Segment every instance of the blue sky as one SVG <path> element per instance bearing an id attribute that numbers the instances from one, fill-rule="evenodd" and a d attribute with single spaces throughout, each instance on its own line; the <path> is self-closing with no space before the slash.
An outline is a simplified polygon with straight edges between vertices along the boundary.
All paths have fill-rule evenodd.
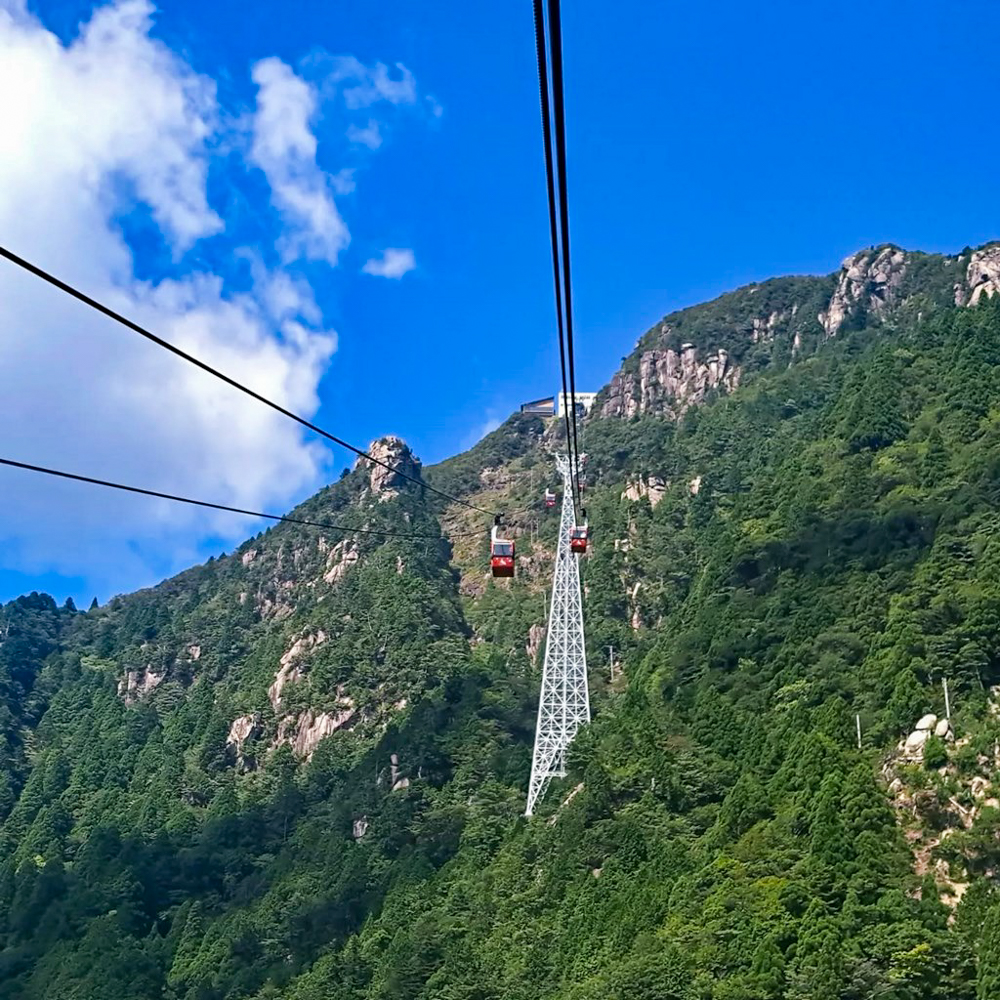
<path id="1" fill-rule="evenodd" d="M 143 201 L 150 151 L 103 167 L 116 186 L 109 226 L 121 233 L 130 261 L 109 248 L 106 272 L 112 289 L 130 265 L 131 297 L 167 334 L 183 321 L 187 292 L 150 301 L 149 288 L 209 272 L 220 285 L 205 322 L 228 297 L 259 288 L 261 268 L 303 284 L 296 319 L 318 337 L 336 332 L 336 350 L 295 348 L 285 359 L 291 384 L 299 357 L 316 384 L 287 390 L 333 432 L 362 445 L 383 432 L 400 433 L 427 463 L 452 455 L 524 401 L 556 390 L 557 369 L 530 4 L 524 3 L 291 1 L 280 6 L 176 0 L 154 15 L 147 34 L 193 76 L 214 86 L 214 119 L 226 118 L 198 157 L 208 163 L 198 232 L 185 242 L 175 218 Z M 773 274 L 830 272 L 854 249 L 887 240 L 918 249 L 952 251 L 1000 236 L 993 168 L 999 142 L 989 124 L 1000 7 L 967 3 L 665 4 L 576 0 L 563 11 L 579 388 L 595 389 L 606 382 L 639 335 L 666 312 Z M 253 482 L 254 438 L 238 443 L 233 465 L 212 479 L 220 451 L 184 449 L 195 435 L 211 433 L 214 401 L 181 440 L 148 446 L 156 424 L 176 419 L 176 408 L 147 400 L 150 410 L 82 428 L 90 380 L 32 384 L 23 376 L 33 401 L 5 414 L 0 402 L 0 452 L 120 478 L 221 501 L 253 499 L 278 511 L 307 495 L 348 460 L 315 453 L 296 439 L 271 439 Z M 258 530 L 258 525 L 186 520 L 81 494 L 83 487 L 28 486 L 22 473 L 0 472 L 0 492 L 25 499 L 24 516 L 0 531 L 0 600 L 37 588 L 87 601 L 150 582 Z M 313 90 L 315 158 L 351 240 L 336 251 L 313 249 L 277 195 L 282 179 L 273 171 L 263 183 L 258 149 L 243 141 L 261 87 L 253 68 L 268 59 Z M 33 202 L 22 199 L 7 243 L 88 284 L 86 226 L 39 244 Z M 384 63 L 390 84 L 412 79 L 412 99 L 346 100 L 344 58 L 369 69 Z M 43 0 L 29 4 L 35 33 L 45 27 L 69 47 L 97 4 Z M 414 268 L 397 280 L 364 273 L 388 248 L 412 251 Z M 32 315 L 74 324 L 77 315 L 46 297 L 32 299 Z M 117 355 L 126 332 L 93 328 L 94 355 Z M 82 397 L 57 426 L 45 394 L 53 389 Z M 166 355 L 133 361 L 157 385 L 155 366 L 177 365 Z M 54 425 L 42 444 L 17 433 L 28 422 L 43 427 Z M 356 138 L 372 121 L 382 141 L 375 150 Z M 265 362 L 254 355 L 245 374 L 250 382 Z M 164 111 L 161 128 L 172 135 L 181 127 Z M 306 168 L 282 162 L 286 181 Z M 129 429 L 149 419 L 146 442 Z M 0 102 L 0 133 L 13 109 Z M 289 239 L 302 242 L 298 256 L 285 252 Z M 102 122 L 115 112 L 113 87 Z M 182 160 L 199 140 L 187 135 Z"/>

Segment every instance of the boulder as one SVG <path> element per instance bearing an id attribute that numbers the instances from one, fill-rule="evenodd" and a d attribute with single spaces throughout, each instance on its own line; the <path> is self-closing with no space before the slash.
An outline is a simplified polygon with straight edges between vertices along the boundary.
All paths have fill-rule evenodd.
<path id="1" fill-rule="evenodd" d="M 915 729 L 919 731 L 924 730 L 933 731 L 938 721 L 938 719 L 936 715 L 929 713 L 922 717 L 915 726 Z"/>
<path id="2" fill-rule="evenodd" d="M 911 733 L 907 738 L 905 742 L 905 749 L 910 752 L 921 751 L 924 745 L 929 738 L 931 734 L 928 729 L 918 729 Z"/>
<path id="3" fill-rule="evenodd" d="M 934 729 L 934 735 L 943 739 L 947 738 L 950 733 L 950 723 L 948 719 L 941 718 L 937 723 Z"/>

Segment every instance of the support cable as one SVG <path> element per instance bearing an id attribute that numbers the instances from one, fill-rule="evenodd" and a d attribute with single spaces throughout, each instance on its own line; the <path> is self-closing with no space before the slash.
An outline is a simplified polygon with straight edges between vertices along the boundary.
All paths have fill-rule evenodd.
<path id="1" fill-rule="evenodd" d="M 582 503 L 579 482 L 579 469 L 580 455 L 578 439 L 575 388 L 575 371 L 570 256 L 570 241 L 567 178 L 567 169 L 560 5 L 560 0 L 548 0 L 549 16 L 549 41 L 552 70 L 552 92 L 554 137 L 558 180 L 560 226 L 562 238 L 562 252 L 561 257 L 564 292 L 565 324 L 570 386 L 570 399 L 573 437 L 571 459 L 573 464 L 574 482 L 578 500 Z"/>
<path id="2" fill-rule="evenodd" d="M 430 492 L 468 508 L 493 517 L 497 512 L 482 508 L 446 493 L 352 445 L 255 391 L 222 372 L 156 335 L 124 316 L 2 246 L 0 246 L 0 256 L 129 329 L 254 399 L 298 423 L 335 444 L 374 464 L 382 467 Z"/>
<path id="3" fill-rule="evenodd" d="M 570 415 L 565 403 L 570 399 L 570 387 L 572 383 L 567 379 L 567 368 L 560 258 L 560 241 L 556 202 L 557 198 L 553 160 L 553 148 L 549 85 L 548 58 L 546 52 L 545 26 L 543 0 L 533 0 L 533 8 L 540 97 L 540 102 L 549 215 L 550 238 L 552 253 L 555 298 L 562 384 L 562 397 L 568 452 L 572 457 L 574 437 L 571 430 Z M 578 492 L 574 477 L 571 481 L 575 511 Z M 576 465 L 571 460 L 571 469 Z M 575 423 L 575 408 L 573 414 Z"/>
<path id="4" fill-rule="evenodd" d="M 0 457 L 0 465 L 127 492 L 211 509 L 279 522 L 286 522 L 329 530 L 378 536 L 411 539 L 439 540 L 464 535 L 481 534 L 479 530 L 448 535 L 441 534 L 403 533 L 377 529 L 354 527 L 250 510 L 157 491 L 21 462 Z"/>

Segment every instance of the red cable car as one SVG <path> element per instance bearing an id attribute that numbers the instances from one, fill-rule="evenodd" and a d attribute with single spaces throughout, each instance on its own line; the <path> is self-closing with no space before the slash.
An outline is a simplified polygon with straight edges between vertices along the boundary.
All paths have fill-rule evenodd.
<path id="1" fill-rule="evenodd" d="M 576 526 L 571 529 L 570 538 L 570 546 L 572 551 L 578 553 L 586 553 L 587 549 L 589 529 L 586 524 L 582 526 Z"/>
<path id="2" fill-rule="evenodd" d="M 544 496 L 545 507 L 549 508 L 554 507 L 556 503 L 556 495 L 553 491 L 546 489 Z"/>
<path id="3" fill-rule="evenodd" d="M 493 578 L 512 578 L 515 574 L 515 542 L 511 539 L 505 539 L 498 537 L 498 525 L 495 524 L 492 530 L 491 539 L 490 561 Z"/>

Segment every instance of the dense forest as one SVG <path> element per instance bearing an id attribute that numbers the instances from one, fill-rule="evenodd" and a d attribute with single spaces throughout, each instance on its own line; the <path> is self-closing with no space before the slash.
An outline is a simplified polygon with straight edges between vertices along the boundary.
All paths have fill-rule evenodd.
<path id="1" fill-rule="evenodd" d="M 957 296 L 950 282 L 956 259 L 913 255 L 903 278 L 866 285 L 835 326 L 823 310 L 839 279 L 780 279 L 677 314 L 643 337 L 584 425 L 594 546 L 582 562 L 594 722 L 573 743 L 568 777 L 551 786 L 536 818 L 523 818 L 543 643 L 544 601 L 558 516 L 537 503 L 559 444 L 559 423 L 517 415 L 469 452 L 426 472 L 435 485 L 511 510 L 522 567 L 512 583 L 488 579 L 483 517 L 442 503 L 388 471 L 359 467 L 299 507 L 297 517 L 356 525 L 350 534 L 284 523 L 176 579 L 84 612 L 35 593 L 0 608 L 0 995 L 6 1000 L 911 1000 L 1000 999 L 1000 295 Z M 704 354 L 725 348 L 740 377 L 702 386 L 691 405 L 607 416 L 607 400 L 654 398 L 640 378 L 652 352 L 684 351 L 689 343 Z M 400 441 L 382 440 L 383 453 L 415 473 L 420 465 Z M 385 538 L 373 532 L 403 524 L 419 538 Z"/>

